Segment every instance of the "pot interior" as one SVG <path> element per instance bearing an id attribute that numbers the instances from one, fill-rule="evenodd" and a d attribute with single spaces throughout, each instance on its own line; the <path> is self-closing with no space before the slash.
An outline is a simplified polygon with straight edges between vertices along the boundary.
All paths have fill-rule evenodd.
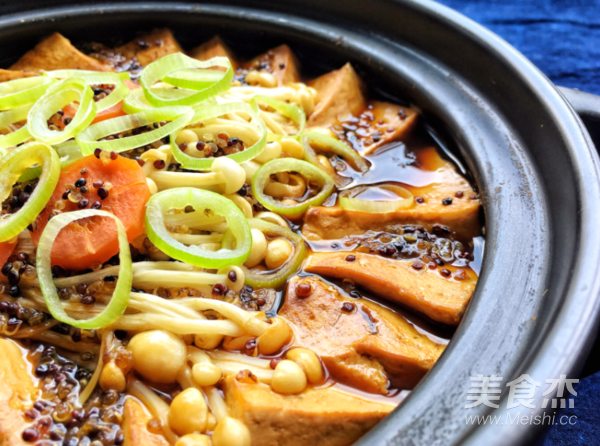
<path id="1" fill-rule="evenodd" d="M 169 27 L 186 50 L 218 35 L 241 56 L 248 58 L 286 42 L 302 62 L 303 74 L 309 78 L 339 67 L 350 60 L 367 83 L 373 96 L 415 105 L 421 109 L 430 132 L 458 165 L 468 166 L 485 204 L 486 248 L 480 280 L 466 316 L 442 358 L 409 398 L 364 440 L 365 444 L 387 441 L 400 445 L 402 438 L 415 438 L 418 444 L 450 444 L 469 433 L 463 415 L 485 414 L 487 407 L 471 411 L 463 409 L 470 376 L 477 374 L 516 377 L 522 373 L 547 374 L 575 367 L 589 329 L 568 360 L 540 364 L 533 353 L 543 347 L 569 301 L 581 302 L 571 287 L 574 281 L 585 282 L 593 294 L 590 304 L 596 301 L 598 284 L 581 275 L 582 237 L 587 230 L 581 218 L 594 218 L 585 204 L 598 195 L 596 168 L 587 170 L 583 164 L 596 162 L 579 122 L 543 78 L 524 61 L 503 47 L 496 54 L 483 38 L 477 42 L 466 26 L 444 22 L 442 12 L 438 14 L 417 3 L 395 4 L 374 3 L 379 9 L 364 16 L 353 5 L 343 12 L 344 2 L 321 7 L 311 0 L 305 7 L 323 11 L 323 19 L 315 21 L 298 12 L 299 2 L 290 2 L 289 10 L 299 15 L 272 12 L 284 6 L 260 10 L 238 7 L 181 4 L 109 5 L 98 7 L 71 7 L 0 19 L 1 66 L 7 67 L 46 35 L 57 30 L 77 44 L 93 41 L 117 45 L 155 27 Z M 586 255 L 600 244 L 597 236 L 587 239 Z M 343 20 L 328 16 L 324 8 L 338 9 Z M 578 305 L 571 317 L 587 311 Z"/>

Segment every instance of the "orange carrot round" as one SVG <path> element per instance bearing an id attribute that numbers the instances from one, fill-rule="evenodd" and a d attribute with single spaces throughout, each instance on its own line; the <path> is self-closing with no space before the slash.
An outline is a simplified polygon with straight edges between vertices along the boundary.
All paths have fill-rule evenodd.
<path id="1" fill-rule="evenodd" d="M 130 242 L 144 232 L 145 204 L 151 196 L 142 170 L 136 161 L 119 156 L 105 163 L 94 154 L 80 159 L 62 169 L 60 178 L 56 188 L 45 209 L 36 220 L 37 228 L 31 235 L 36 246 L 54 208 L 66 212 L 77 210 L 82 203 L 74 203 L 68 198 L 63 198 L 68 186 L 83 184 L 80 179 L 85 179 L 85 187 L 88 191 L 81 196 L 88 202 L 84 208 L 94 208 L 94 203 L 100 203 L 101 209 L 115 214 L 122 222 L 126 230 Z M 79 270 L 91 268 L 95 264 L 105 262 L 119 252 L 117 232 L 114 222 L 109 219 L 98 217 L 83 219 L 70 224 L 60 232 L 53 246 L 51 258 L 53 265 L 58 265 L 66 269 Z"/>

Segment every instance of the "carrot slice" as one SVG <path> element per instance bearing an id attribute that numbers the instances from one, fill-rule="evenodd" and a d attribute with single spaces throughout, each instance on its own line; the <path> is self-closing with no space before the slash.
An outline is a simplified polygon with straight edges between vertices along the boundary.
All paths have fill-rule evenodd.
<path id="1" fill-rule="evenodd" d="M 37 244 L 57 201 L 61 200 L 66 204 L 62 212 L 78 210 L 78 205 L 67 199 L 62 199 L 68 185 L 75 185 L 78 179 L 85 178 L 88 191 L 84 196 L 88 201 L 87 209 L 97 202 L 101 203 L 101 209 L 112 213 L 122 221 L 130 241 L 142 234 L 144 230 L 145 204 L 151 196 L 142 170 L 136 161 L 119 156 L 105 164 L 93 155 L 80 159 L 62 169 L 60 178 L 56 188 L 45 209 L 37 219 L 37 228 L 32 234 L 33 242 Z M 103 263 L 119 252 L 117 232 L 114 222 L 109 219 L 97 217 L 72 222 L 60 232 L 54 243 L 51 256 L 52 264 L 71 270 L 90 269 L 96 263 Z M 107 197 L 103 200 L 99 197 L 97 188 L 92 185 L 100 181 L 112 184 Z"/>
<path id="2" fill-rule="evenodd" d="M 8 260 L 8 259 L 12 254 L 15 248 L 17 243 L 17 239 L 15 238 L 14 242 L 9 241 L 0 243 L 0 267 L 5 264 Z"/>

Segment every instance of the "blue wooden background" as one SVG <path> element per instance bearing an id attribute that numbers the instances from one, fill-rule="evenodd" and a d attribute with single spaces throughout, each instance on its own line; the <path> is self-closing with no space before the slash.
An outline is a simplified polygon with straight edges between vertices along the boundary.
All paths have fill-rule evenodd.
<path id="1" fill-rule="evenodd" d="M 600 95 L 600 1 L 554 0 L 508 1 L 458 0 L 438 0 L 488 28 L 506 40 L 526 56 L 557 85 L 575 88 Z M 597 359 L 592 357 L 586 366 L 585 375 L 575 389 L 578 393 L 574 400 L 576 408 L 563 410 L 560 415 L 577 416 L 577 423 L 573 425 L 553 425 L 539 442 L 537 446 L 577 446 L 600 445 L 600 372 L 596 369 Z M 600 356 L 600 350 L 597 346 L 591 355 Z"/>
<path id="2" fill-rule="evenodd" d="M 474 0 L 441 0 L 442 3 L 458 11 L 488 28 L 506 40 L 526 56 L 552 80 L 558 85 L 584 90 L 593 93 L 600 94 L 600 1 L 562 0 L 524 0 L 492 1 Z"/>

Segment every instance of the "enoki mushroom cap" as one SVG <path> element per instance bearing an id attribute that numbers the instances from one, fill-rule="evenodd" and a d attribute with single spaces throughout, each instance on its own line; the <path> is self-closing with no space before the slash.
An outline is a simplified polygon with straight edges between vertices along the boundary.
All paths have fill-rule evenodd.
<path id="1" fill-rule="evenodd" d="M 212 163 L 212 171 L 216 173 L 222 173 L 225 180 L 225 187 L 224 194 L 233 194 L 242 188 L 246 180 L 246 172 L 238 163 L 226 157 L 219 157 Z"/>

